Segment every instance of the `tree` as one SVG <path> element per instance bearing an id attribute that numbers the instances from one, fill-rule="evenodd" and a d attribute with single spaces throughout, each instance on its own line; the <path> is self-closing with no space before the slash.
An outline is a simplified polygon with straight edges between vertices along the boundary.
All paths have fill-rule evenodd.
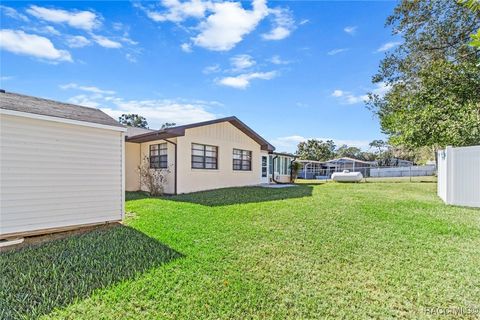
<path id="1" fill-rule="evenodd" d="M 168 122 L 165 122 L 167 123 L 162 124 L 161 129 L 164 129 L 176 126 L 176 123 L 170 122 L 172 123 Z"/>
<path id="2" fill-rule="evenodd" d="M 336 157 L 348 157 L 362 160 L 363 156 L 361 149 L 356 147 L 348 147 L 350 146 L 343 144 L 345 145 L 340 146 L 336 151 Z"/>
<path id="3" fill-rule="evenodd" d="M 388 148 L 388 144 L 384 141 L 379 139 L 380 140 L 373 140 L 373 141 L 369 143 L 369 147 L 372 148 L 376 149 L 377 154 L 378 153 L 382 153 L 381 152 Z"/>
<path id="4" fill-rule="evenodd" d="M 141 128 L 148 128 L 148 124 L 146 119 L 143 117 L 137 114 L 122 114 L 121 118 L 120 116 L 118 121 L 122 124 L 129 126 Z"/>
<path id="5" fill-rule="evenodd" d="M 472 11 L 477 13 L 480 12 L 480 1 L 476 0 L 459 0 L 459 3 L 468 8 Z M 471 34 L 471 40 L 470 45 L 477 48 L 480 48 L 480 28 L 479 28 L 476 33 Z"/>
<path id="6" fill-rule="evenodd" d="M 417 147 L 428 146 L 436 148 L 448 145 L 460 146 L 480 143 L 480 58 L 480 51 L 470 45 L 470 36 L 480 28 L 480 13 L 473 11 L 454 1 L 437 1 L 403 0 L 398 4 L 393 13 L 387 20 L 387 25 L 393 27 L 393 33 L 403 37 L 403 43 L 391 53 L 387 54 L 381 62 L 378 73 L 373 77 L 373 83 L 382 83 L 390 89 L 384 96 L 370 93 L 368 105 L 379 117 L 382 131 L 388 135 L 390 143 L 412 149 Z"/>
<path id="7" fill-rule="evenodd" d="M 394 86 L 384 98 L 373 98 L 378 107 L 381 126 L 384 132 L 390 136 L 389 141 L 393 144 L 413 148 L 425 146 L 444 147 L 448 145 L 458 146 L 480 144 L 480 64 L 469 63 L 455 64 L 450 62 L 440 60 L 419 71 L 417 84 L 400 83 Z"/>
<path id="8" fill-rule="evenodd" d="M 315 139 L 310 139 L 305 142 L 300 142 L 297 147 L 297 151 L 296 153 L 300 159 L 322 161 L 329 160 L 335 157 L 335 143 L 331 140 L 324 141 Z"/>

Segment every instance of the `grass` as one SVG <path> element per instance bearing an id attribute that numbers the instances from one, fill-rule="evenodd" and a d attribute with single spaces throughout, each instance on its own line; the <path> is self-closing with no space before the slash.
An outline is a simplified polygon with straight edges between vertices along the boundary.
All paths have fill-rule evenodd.
<path id="1" fill-rule="evenodd" d="M 254 188 L 227 189 L 161 198 L 149 198 L 140 193 L 129 194 L 126 206 L 128 212 L 127 225 L 138 234 L 169 252 L 173 249 L 175 253 L 154 263 L 142 256 L 156 257 L 155 249 L 132 259 L 138 261 L 131 276 L 118 278 L 99 285 L 100 275 L 89 284 L 88 294 L 79 294 L 72 300 L 69 290 L 63 291 L 63 287 L 72 288 L 76 281 L 69 285 L 51 272 L 52 266 L 44 262 L 43 267 L 50 276 L 38 281 L 31 277 L 41 272 L 30 272 L 37 259 L 46 260 L 44 253 L 56 254 L 55 243 L 33 249 L 27 249 L 0 256 L 0 269 L 13 262 L 15 271 L 8 274 L 10 286 L 17 288 L 15 292 L 0 290 L 11 301 L 22 299 L 22 294 L 36 286 L 38 297 L 28 296 L 23 299 L 47 304 L 52 311 L 43 317 L 51 319 L 131 318 L 154 319 L 209 319 L 350 318 L 431 318 L 425 308 L 432 307 L 455 308 L 480 308 L 480 210 L 446 206 L 435 196 L 435 183 L 395 183 L 384 182 L 351 184 L 325 183 L 280 189 Z M 67 275 L 66 268 L 74 278 L 88 270 L 92 262 L 87 258 L 55 271 Z M 115 253 L 104 258 L 116 262 L 106 264 L 111 272 L 117 272 L 116 263 L 127 263 L 133 257 L 113 247 Z M 27 308 L 20 314 L 26 318 L 36 316 Z M 127 248 L 136 247 L 127 237 Z M 106 247 L 112 245 L 106 238 L 102 240 Z M 24 279 L 22 268 L 26 268 L 28 276 Z M 466 319 L 479 315 L 463 314 Z M 75 246 L 79 250 L 89 250 L 85 247 Z M 78 239 L 64 240 L 72 243 Z"/>
<path id="2" fill-rule="evenodd" d="M 6 252 L 0 255 L 0 268 L 1 272 L 0 291 L 0 319 L 10 319 L 35 318 L 50 312 L 55 308 L 65 306 L 77 300 L 88 297 L 96 289 L 102 288 L 127 279 L 132 279 L 146 271 L 181 256 L 180 254 L 155 240 L 132 228 L 116 225 L 97 228 L 93 231 L 50 242 L 37 246 L 31 246 L 21 250 Z"/>

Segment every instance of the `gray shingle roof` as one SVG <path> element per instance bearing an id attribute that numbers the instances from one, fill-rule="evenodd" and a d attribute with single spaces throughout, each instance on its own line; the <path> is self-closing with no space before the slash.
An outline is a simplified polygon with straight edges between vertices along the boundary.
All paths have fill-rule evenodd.
<path id="1" fill-rule="evenodd" d="M 0 91 L 0 108 L 10 110 L 60 118 L 94 123 L 112 126 L 124 127 L 121 124 L 100 110 L 93 108 L 64 103 L 46 99 L 7 92 Z"/>

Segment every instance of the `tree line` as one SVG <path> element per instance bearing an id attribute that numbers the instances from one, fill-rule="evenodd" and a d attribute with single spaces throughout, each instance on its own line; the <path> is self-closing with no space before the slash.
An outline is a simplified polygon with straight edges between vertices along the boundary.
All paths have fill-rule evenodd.
<path id="1" fill-rule="evenodd" d="M 398 146 L 394 146 L 383 140 L 374 140 L 369 143 L 369 148 L 366 152 L 357 147 L 344 144 L 337 147 L 333 140 L 326 140 L 310 139 L 298 144 L 295 154 L 300 159 L 306 160 L 325 161 L 343 157 L 348 157 L 365 161 L 376 161 L 381 166 L 392 166 L 396 165 L 396 159 L 408 160 L 418 164 L 424 164 L 429 160 L 433 159 L 433 150 L 428 147 L 417 148 L 412 150 Z"/>

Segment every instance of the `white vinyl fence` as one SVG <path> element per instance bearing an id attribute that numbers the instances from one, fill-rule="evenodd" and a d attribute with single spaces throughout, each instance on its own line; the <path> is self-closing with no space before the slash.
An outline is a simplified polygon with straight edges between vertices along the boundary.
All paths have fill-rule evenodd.
<path id="1" fill-rule="evenodd" d="M 464 147 L 456 148 L 448 147 L 444 150 L 438 151 L 438 187 L 437 192 L 438 196 L 448 204 L 476 207 L 480 207 L 480 146 L 472 146 L 470 147 Z"/>

